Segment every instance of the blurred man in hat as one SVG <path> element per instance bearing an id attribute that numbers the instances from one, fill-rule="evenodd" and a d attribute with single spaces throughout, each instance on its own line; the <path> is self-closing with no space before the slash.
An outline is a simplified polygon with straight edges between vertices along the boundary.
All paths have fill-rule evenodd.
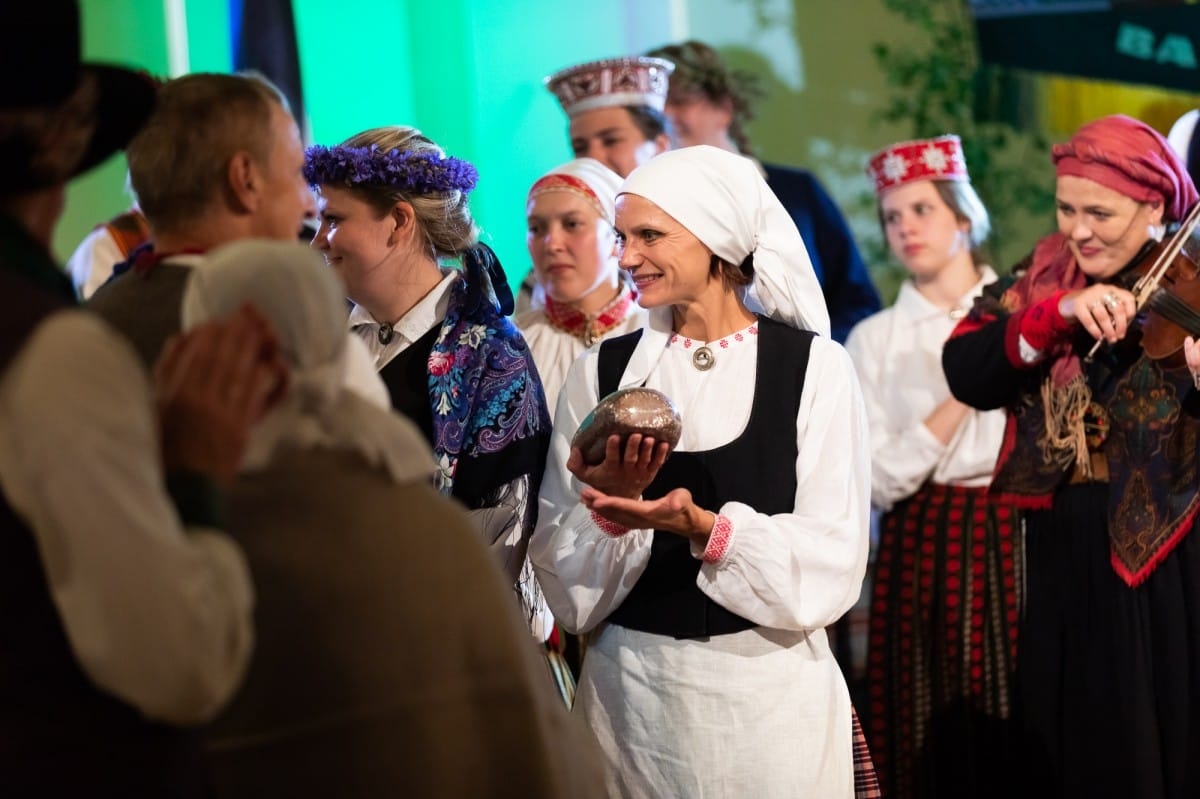
<path id="1" fill-rule="evenodd" d="M 154 251 L 144 251 L 93 295 L 88 305 L 128 337 L 148 365 L 154 362 L 168 337 L 181 330 L 180 312 L 184 288 L 192 270 L 203 265 L 205 253 L 219 245 L 250 237 L 294 242 L 307 219 L 315 214 L 315 201 L 303 176 L 304 152 L 299 130 L 282 93 L 261 75 L 196 73 L 171 80 L 160 90 L 155 111 L 129 144 L 127 155 L 131 183 L 150 228 Z"/>
<path id="2" fill-rule="evenodd" d="M 174 341 L 158 368 L 158 420 L 150 381 L 127 343 L 92 316 L 70 308 L 75 297 L 69 279 L 56 266 L 49 250 L 70 179 L 122 148 L 151 112 L 156 94 L 151 81 L 131 71 L 80 63 L 78 6 L 74 0 L 46 0 L 33 4 L 0 4 L 0 28 L 7 36 L 0 63 L 5 74 L 37 76 L 0 84 L 0 796 L 201 796 L 203 784 L 192 736 L 175 726 L 205 721 L 229 698 L 241 678 L 251 648 L 251 588 L 242 555 L 218 529 L 218 484 L 235 473 L 249 428 L 284 380 L 272 334 L 261 318 L 249 311 Z"/>
<path id="3" fill-rule="evenodd" d="M 880 299 L 841 212 L 815 176 L 807 170 L 762 162 L 759 167 L 770 187 L 785 206 L 804 239 L 819 279 L 831 319 L 833 339 L 843 342 L 854 324 L 880 309 Z M 703 42 L 692 40 L 651 50 L 650 55 L 669 60 L 673 65 L 664 111 L 674 130 L 676 146 L 707 144 L 752 157 L 753 152 L 745 126 L 753 116 L 752 102 L 760 94 L 753 77 L 728 66 L 716 50 Z"/>

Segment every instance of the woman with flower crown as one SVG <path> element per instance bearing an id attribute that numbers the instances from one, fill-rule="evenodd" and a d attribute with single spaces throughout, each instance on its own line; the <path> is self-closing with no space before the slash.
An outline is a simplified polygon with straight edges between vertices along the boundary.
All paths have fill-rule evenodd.
<path id="1" fill-rule="evenodd" d="M 553 623 L 525 555 L 535 516 L 535 503 L 546 455 L 550 425 L 544 394 L 527 344 L 507 317 L 512 311 L 512 295 L 495 254 L 482 242 L 466 201 L 477 180 L 477 171 L 468 161 L 446 156 L 436 144 L 413 128 L 396 126 L 367 130 L 334 147 L 314 146 L 307 153 L 305 177 L 319 193 L 320 225 L 312 244 L 342 279 L 352 306 L 348 325 L 368 345 L 394 406 L 417 424 L 435 451 L 438 489 L 463 503 L 513 583 L 535 639 L 545 641 Z"/>
<path id="2" fill-rule="evenodd" d="M 952 397 L 940 364 L 943 345 L 955 325 L 996 274 L 981 260 L 979 248 L 989 232 L 989 215 L 972 186 L 957 135 L 896 143 L 872 156 L 868 169 L 878 200 L 878 214 L 887 244 L 908 273 L 894 305 L 855 325 L 845 344 L 859 375 L 870 423 L 872 458 L 872 505 L 883 513 L 873 585 L 869 627 L 866 730 L 884 793 L 890 799 L 953 797 L 1007 797 L 1015 658 L 1020 551 L 1014 506 L 990 499 L 988 489 L 1004 431 L 1004 412 L 974 410 Z"/>
<path id="3" fill-rule="evenodd" d="M 521 314 L 516 320 L 534 356 L 552 411 L 570 364 L 588 347 L 603 339 L 636 330 L 644 325 L 647 312 L 637 304 L 630 280 L 618 267 L 614 221 L 614 200 L 622 179 L 598 161 L 590 158 L 578 158 L 555 168 L 534 182 L 527 199 L 527 244 L 538 283 L 544 290 L 544 306 Z"/>
<path id="4" fill-rule="evenodd" d="M 549 171 L 532 185 L 527 200 L 527 244 L 533 265 L 532 273 L 543 295 L 541 304 L 515 317 L 536 362 L 552 413 L 570 365 L 589 347 L 603 339 L 624 334 L 643 327 L 647 312 L 637 304 L 631 281 L 617 264 L 614 212 L 615 196 L 623 178 L 593 158 L 578 158 Z M 565 692 L 573 700 L 573 681 L 578 675 L 583 646 L 582 637 L 566 637 L 558 630 L 553 640 L 572 670 L 571 685 Z M 569 676 L 558 671 L 560 681 Z"/>

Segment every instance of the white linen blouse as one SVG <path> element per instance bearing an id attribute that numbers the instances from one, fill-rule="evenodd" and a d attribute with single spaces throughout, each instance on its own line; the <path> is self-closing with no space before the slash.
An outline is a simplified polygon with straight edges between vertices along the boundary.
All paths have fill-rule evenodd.
<path id="1" fill-rule="evenodd" d="M 1004 410 L 985 411 L 971 410 L 948 444 L 942 444 L 922 422 L 941 403 L 952 396 L 941 365 L 942 347 L 959 320 L 987 285 L 998 279 L 992 268 L 984 266 L 978 283 L 958 301 L 956 313 L 948 313 L 923 297 L 909 281 L 902 284 L 895 304 L 856 324 L 845 345 L 857 369 L 870 424 L 872 460 L 872 504 L 886 512 L 895 503 L 914 494 L 927 480 L 946 485 L 982 486 L 989 485 L 1003 436 L 1006 415 Z"/>

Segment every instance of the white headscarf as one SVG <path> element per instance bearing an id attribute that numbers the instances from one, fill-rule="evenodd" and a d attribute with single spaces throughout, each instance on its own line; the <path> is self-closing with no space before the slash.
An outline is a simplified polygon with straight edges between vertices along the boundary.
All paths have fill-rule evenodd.
<path id="1" fill-rule="evenodd" d="M 373 384 L 364 384 L 364 370 L 352 367 L 354 355 L 346 325 L 346 307 L 340 282 L 316 252 L 300 243 L 242 239 L 215 250 L 190 276 L 182 304 L 183 329 L 229 314 L 249 301 L 271 322 L 292 371 L 287 396 L 254 428 L 243 464 L 243 472 L 265 469 L 279 447 L 344 449 L 360 452 L 370 464 L 384 468 L 397 483 L 431 478 L 434 460 L 431 451 L 414 425 L 388 409 L 386 391 L 372 373 Z"/>
<path id="2" fill-rule="evenodd" d="M 754 278 L 745 297 L 748 308 L 795 328 L 811 330 L 827 338 L 830 334 L 830 321 L 823 294 L 799 230 L 749 158 L 706 144 L 665 152 L 640 165 L 627 177 L 618 194 L 637 194 L 660 207 L 725 262 L 737 266 L 753 252 Z M 651 371 L 672 328 L 670 308 L 651 309 L 649 324 L 621 381 L 622 387 L 638 384 Z"/>
<path id="3" fill-rule="evenodd" d="M 1200 110 L 1194 109 L 1182 115 L 1173 125 L 1166 138 L 1183 163 L 1185 167 L 1194 172 L 1197 165 L 1188 163 L 1188 158 L 1191 142 L 1196 133 L 1197 122 L 1200 118 Z"/>
<path id="4" fill-rule="evenodd" d="M 574 191 L 589 203 L 610 226 L 614 223 L 614 213 L 615 199 L 622 182 L 622 178 L 598 160 L 584 157 L 575 159 L 552 169 L 538 179 L 531 187 L 527 196 L 527 204 L 540 194 L 549 191 Z M 545 304 L 544 288 L 535 281 L 530 304 L 531 309 L 542 308 Z M 614 256 L 604 265 L 606 270 L 620 271 Z"/>

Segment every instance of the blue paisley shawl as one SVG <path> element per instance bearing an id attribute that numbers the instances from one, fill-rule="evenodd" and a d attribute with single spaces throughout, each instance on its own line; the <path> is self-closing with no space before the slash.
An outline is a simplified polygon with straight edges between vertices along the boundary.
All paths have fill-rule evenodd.
<path id="1" fill-rule="evenodd" d="M 446 316 L 428 359 L 429 388 L 434 432 L 433 447 L 438 466 L 437 487 L 443 494 L 452 494 L 471 509 L 490 506 L 497 492 L 523 475 L 530 478 L 530 502 L 535 500 L 545 464 L 551 424 L 544 392 L 526 342 L 492 299 L 469 290 L 468 280 L 458 279 L 452 287 Z"/>

